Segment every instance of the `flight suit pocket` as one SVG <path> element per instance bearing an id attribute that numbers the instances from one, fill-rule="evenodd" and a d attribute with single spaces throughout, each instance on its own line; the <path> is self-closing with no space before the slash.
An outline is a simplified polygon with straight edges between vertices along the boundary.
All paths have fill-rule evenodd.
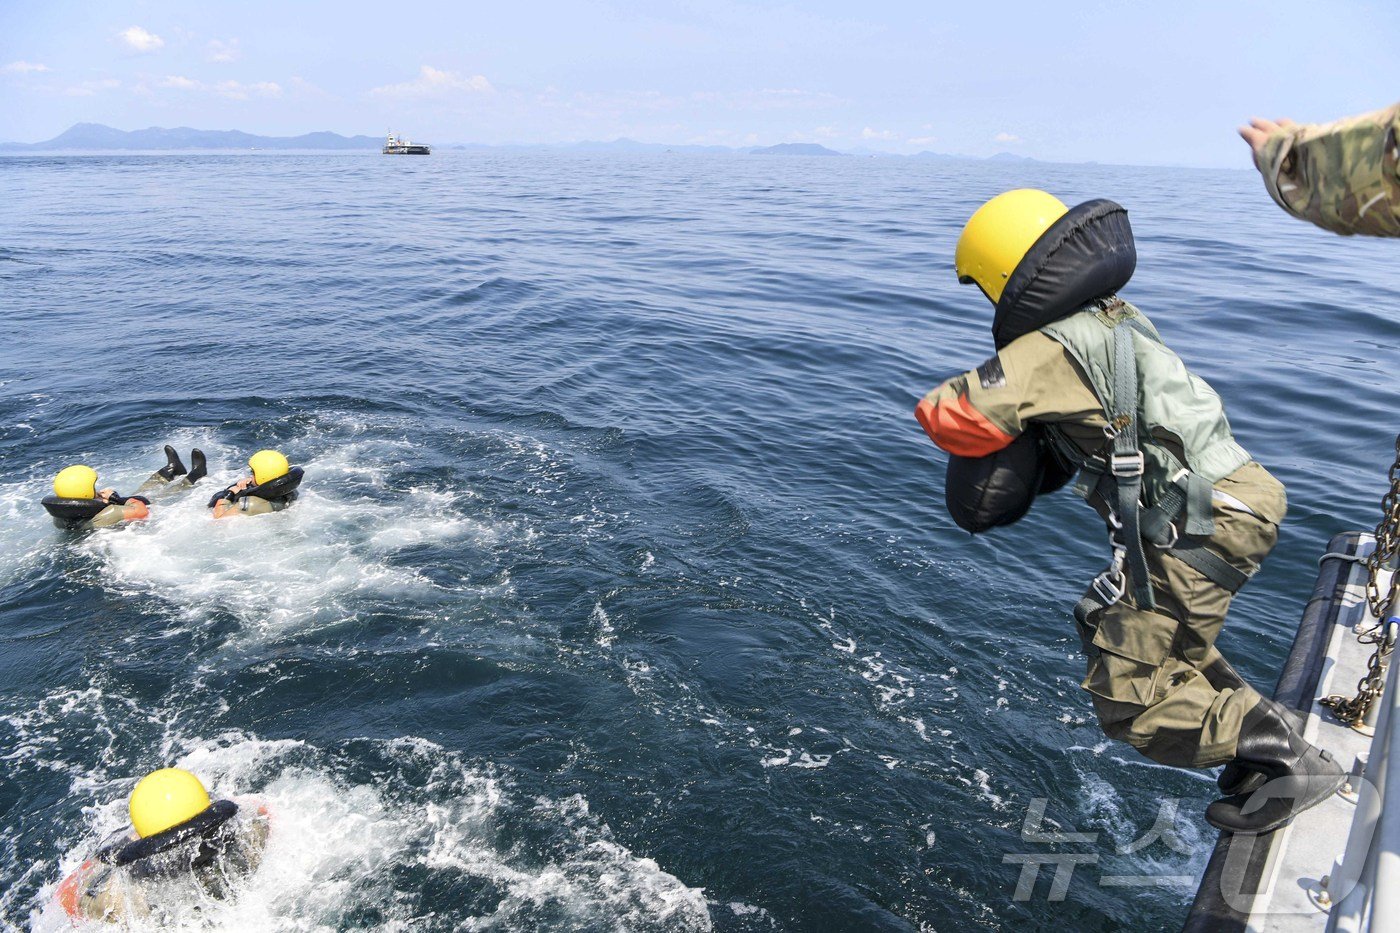
<path id="1" fill-rule="evenodd" d="M 1098 613 L 1088 621 L 1093 628 L 1092 645 L 1097 649 L 1081 686 L 1095 696 L 1094 704 L 1103 725 L 1130 721 L 1155 701 L 1157 674 L 1169 656 L 1178 625 L 1175 619 L 1156 613 L 1133 609 L 1122 602 Z"/>
<path id="2" fill-rule="evenodd" d="M 1101 651 L 1097 658 L 1090 662 L 1087 675 L 1080 686 L 1094 696 L 1094 706 L 1105 731 L 1114 723 L 1130 722 L 1152 703 L 1154 674 L 1158 668 L 1106 651 Z"/>
<path id="3" fill-rule="evenodd" d="M 1100 613 L 1092 643 L 1100 649 L 1153 668 L 1159 667 L 1169 656 L 1179 623 L 1174 618 L 1149 611 L 1132 609 L 1121 603 Z"/>

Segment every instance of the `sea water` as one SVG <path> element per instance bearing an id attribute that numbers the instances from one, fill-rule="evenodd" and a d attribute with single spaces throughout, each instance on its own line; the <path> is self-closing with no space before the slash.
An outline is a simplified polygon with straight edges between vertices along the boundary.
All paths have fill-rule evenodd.
<path id="1" fill-rule="evenodd" d="M 1235 604 L 1221 647 L 1252 682 L 1272 685 L 1330 533 L 1374 524 L 1400 407 L 1400 243 L 1337 238 L 1285 217 L 1251 172 L 882 159 L 441 151 L 424 160 L 313 153 L 30 156 L 0 158 L 0 925 L 64 929 L 51 901 L 57 883 L 125 820 L 125 799 L 139 775 L 167 764 L 194 769 L 216 794 L 265 800 L 274 826 L 264 864 L 230 900 L 168 903 L 159 920 L 166 928 L 496 930 L 1159 929 L 1180 924 L 1215 835 L 1200 820 L 1214 775 L 1160 768 L 1097 731 L 1068 608 L 1108 555 L 1101 526 L 1068 492 L 1042 500 L 1021 524 L 973 540 L 942 511 L 943 461 L 911 416 L 919 395 L 991 354 L 990 307 L 951 273 L 954 238 L 976 204 L 1010 186 L 1043 186 L 1070 203 L 1103 195 L 1128 206 L 1138 238 L 1139 272 L 1124 292 L 1225 399 L 1239 439 L 1289 486 L 1290 513 L 1276 552 Z M 81 461 L 128 494 L 159 464 L 163 443 L 207 452 L 212 476 L 134 526 L 75 537 L 53 528 L 39 504 L 58 468 Z M 274 516 L 211 522 L 204 501 L 261 447 L 280 448 L 308 475 L 299 503 Z M 1028 858 L 1081 855 L 1059 895 L 1048 862 L 1027 898 L 1015 892 Z"/>

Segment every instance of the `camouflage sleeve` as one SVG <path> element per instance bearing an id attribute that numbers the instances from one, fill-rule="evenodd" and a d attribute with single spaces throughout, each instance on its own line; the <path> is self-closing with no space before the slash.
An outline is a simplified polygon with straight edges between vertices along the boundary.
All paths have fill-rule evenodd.
<path id="1" fill-rule="evenodd" d="M 1338 234 L 1400 237 L 1400 104 L 1387 109 L 1327 124 L 1293 126 L 1271 135 L 1256 160 L 1271 197 L 1289 213 Z"/>
<path id="2" fill-rule="evenodd" d="M 115 526 L 125 520 L 125 508 L 120 505 L 113 504 L 105 507 L 90 520 L 91 526 L 95 528 L 103 528 Z"/>

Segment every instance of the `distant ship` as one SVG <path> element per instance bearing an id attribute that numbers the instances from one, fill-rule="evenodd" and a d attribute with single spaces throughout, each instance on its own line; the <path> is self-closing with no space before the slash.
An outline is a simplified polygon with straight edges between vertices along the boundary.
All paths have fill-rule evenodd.
<path id="1" fill-rule="evenodd" d="M 429 146 L 424 144 L 413 144 L 408 139 L 399 137 L 394 134 L 390 133 L 382 150 L 383 154 L 390 155 L 430 155 L 431 151 Z"/>

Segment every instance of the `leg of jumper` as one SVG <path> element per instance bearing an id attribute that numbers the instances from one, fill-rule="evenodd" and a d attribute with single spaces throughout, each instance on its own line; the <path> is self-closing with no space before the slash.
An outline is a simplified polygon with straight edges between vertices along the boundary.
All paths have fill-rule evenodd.
<path id="1" fill-rule="evenodd" d="M 158 473 L 154 473 L 137 489 L 135 494 L 151 497 L 162 497 L 189 489 L 192 485 L 184 475 L 172 481 L 166 479 Z"/>
<path id="2" fill-rule="evenodd" d="M 1091 638 L 1098 655 L 1091 658 L 1084 686 L 1091 694 L 1105 734 L 1128 742 L 1152 760 L 1175 766 L 1208 767 L 1233 759 L 1243 716 L 1259 702 L 1260 695 L 1248 686 L 1222 677 L 1215 643 L 1228 612 L 1231 594 L 1185 563 L 1164 551 L 1149 547 L 1149 571 L 1158 603 L 1156 611 L 1137 608 L 1130 594 L 1089 621 L 1097 627 Z M 1278 527 L 1273 521 L 1217 504 L 1214 510 L 1216 530 L 1206 546 L 1241 570 L 1252 571 L 1275 544 Z"/>

